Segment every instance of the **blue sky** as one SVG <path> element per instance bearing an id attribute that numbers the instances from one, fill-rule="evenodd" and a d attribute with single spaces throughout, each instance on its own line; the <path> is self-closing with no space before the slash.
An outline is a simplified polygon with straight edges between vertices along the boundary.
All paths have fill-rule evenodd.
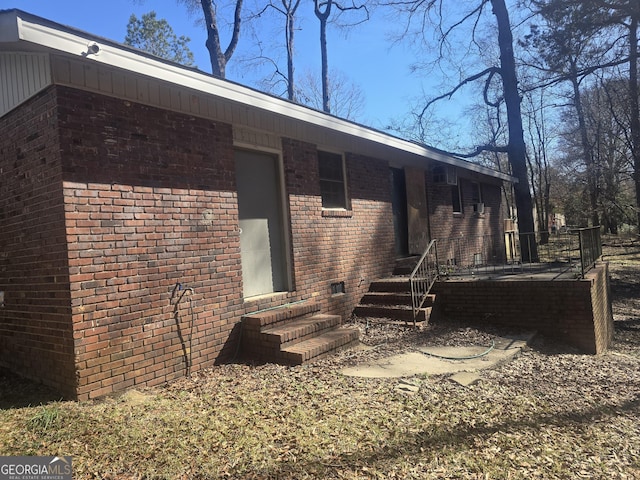
<path id="1" fill-rule="evenodd" d="M 433 84 L 427 84 L 417 75 L 410 74 L 410 66 L 415 60 L 415 56 L 408 48 L 397 45 L 393 47 L 389 37 L 396 25 L 375 12 L 372 20 L 358 27 L 347 36 L 334 29 L 329 30 L 329 66 L 340 71 L 361 88 L 365 97 L 365 109 L 358 121 L 382 130 L 393 120 L 406 116 L 424 90 L 436 93 L 438 79 L 433 78 Z M 206 37 L 203 27 L 196 25 L 197 16 L 190 17 L 183 5 L 174 0 L 111 0 L 104 2 L 69 0 L 0 0 L 0 9 L 18 8 L 27 12 L 116 41 L 123 41 L 126 33 L 126 26 L 132 13 L 139 16 L 152 10 L 156 11 L 158 18 L 166 18 L 177 35 L 185 35 L 191 38 L 190 47 L 194 54 L 197 66 L 204 71 L 210 72 L 208 53 L 204 45 Z M 296 67 L 298 74 L 306 69 L 320 70 L 320 52 L 318 42 L 318 23 L 314 16 L 301 21 L 301 30 L 296 33 Z M 235 67 L 234 57 L 229 64 L 227 78 L 253 87 L 251 74 L 242 76 L 242 71 Z M 240 37 L 239 50 L 251 47 L 249 37 Z M 443 111 L 458 115 L 455 104 L 442 105 Z M 265 34 L 275 35 L 275 24 L 273 31 Z M 308 9 L 312 2 L 307 2 Z"/>

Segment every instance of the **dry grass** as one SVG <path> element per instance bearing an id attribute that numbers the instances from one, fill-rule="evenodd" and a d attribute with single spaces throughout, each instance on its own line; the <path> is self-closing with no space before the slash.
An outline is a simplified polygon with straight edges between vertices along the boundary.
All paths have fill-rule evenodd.
<path id="1" fill-rule="evenodd" d="M 425 339 L 416 333 L 403 333 L 389 329 L 368 332 L 374 343 L 382 343 L 375 351 L 355 354 L 347 352 L 314 365 L 300 367 L 224 365 L 165 386 L 83 404 L 53 401 L 50 393 L 10 377 L 0 378 L 0 455 L 72 455 L 77 479 L 205 479 L 224 478 L 289 479 L 450 478 L 469 479 L 640 478 L 640 244 L 608 248 L 608 259 L 612 261 L 612 282 L 617 330 L 613 351 L 601 356 L 580 355 L 565 346 L 538 340 L 517 359 L 495 370 L 485 372 L 480 383 L 466 389 L 442 377 L 412 379 L 421 388 L 412 396 L 396 391 L 397 379 L 358 379 L 341 376 L 337 369 L 367 355 L 384 355 Z M 429 338 L 460 342 L 487 339 L 492 332 L 463 328 L 453 331 L 435 325 Z"/>

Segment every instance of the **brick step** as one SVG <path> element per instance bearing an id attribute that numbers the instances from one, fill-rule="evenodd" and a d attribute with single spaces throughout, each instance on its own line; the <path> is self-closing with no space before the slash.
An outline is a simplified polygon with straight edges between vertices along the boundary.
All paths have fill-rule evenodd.
<path id="1" fill-rule="evenodd" d="M 398 305 L 365 305 L 361 304 L 356 306 L 353 313 L 359 317 L 387 318 L 395 320 L 413 321 L 413 311 L 410 306 Z M 424 307 L 419 309 L 416 321 L 421 322 L 428 322 L 432 307 Z"/>
<path id="2" fill-rule="evenodd" d="M 358 341 L 359 331 L 357 328 L 349 327 L 342 327 L 324 333 L 315 337 L 282 349 L 281 354 L 288 364 L 298 365 L 316 360 L 325 355 L 353 345 Z"/>
<path id="3" fill-rule="evenodd" d="M 359 329 L 346 330 L 340 327 L 342 319 L 339 315 L 327 315 L 318 313 L 320 309 L 319 304 L 312 302 L 305 302 L 286 305 L 276 308 L 248 314 L 242 317 L 242 349 L 245 356 L 253 360 L 286 364 L 298 364 L 306 362 L 340 348 L 346 347 L 357 341 Z"/>
<path id="4" fill-rule="evenodd" d="M 320 307 L 317 303 L 311 302 L 304 302 L 287 305 L 273 309 L 265 310 L 254 313 L 245 314 L 242 318 L 243 326 L 252 330 L 262 331 L 266 328 L 272 327 L 284 323 L 295 318 L 308 316 L 320 311 Z"/>
<path id="5" fill-rule="evenodd" d="M 359 304 L 368 305 L 402 305 L 411 306 L 412 304 L 411 294 L 407 292 L 391 292 L 375 291 L 366 293 L 361 300 Z M 424 302 L 424 306 L 432 306 L 435 299 L 435 295 L 428 295 Z"/>
<path id="6" fill-rule="evenodd" d="M 294 320 L 284 324 L 280 324 L 275 327 L 262 330 L 261 335 L 264 342 L 277 348 L 284 348 L 299 343 L 319 334 L 324 331 L 338 327 L 341 323 L 341 317 L 337 315 L 316 314 L 310 317 Z"/>
<path id="7" fill-rule="evenodd" d="M 391 278 L 380 279 L 372 281 L 370 285 L 369 292 L 410 292 L 410 286 L 408 277 L 389 277 Z"/>

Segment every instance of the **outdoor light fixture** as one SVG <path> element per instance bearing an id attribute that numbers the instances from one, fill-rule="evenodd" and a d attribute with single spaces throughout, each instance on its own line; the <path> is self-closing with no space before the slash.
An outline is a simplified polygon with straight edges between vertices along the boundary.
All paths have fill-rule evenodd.
<path id="1" fill-rule="evenodd" d="M 87 52 L 83 55 L 87 56 L 90 55 L 98 55 L 100 51 L 100 46 L 96 43 L 94 42 L 90 42 L 87 47 Z"/>

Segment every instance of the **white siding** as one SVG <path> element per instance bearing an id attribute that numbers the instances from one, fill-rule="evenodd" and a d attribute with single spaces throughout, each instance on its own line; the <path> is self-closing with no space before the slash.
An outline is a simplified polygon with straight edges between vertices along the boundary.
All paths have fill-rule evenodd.
<path id="1" fill-rule="evenodd" d="M 245 128 L 234 127 L 233 132 L 234 142 L 236 145 L 245 146 L 258 147 L 275 151 L 279 151 L 281 148 L 281 142 L 278 136 L 263 132 L 252 130 Z"/>
<path id="2" fill-rule="evenodd" d="M 0 53 L 0 116 L 2 116 L 52 83 L 49 57 L 44 54 L 12 53 Z"/>

